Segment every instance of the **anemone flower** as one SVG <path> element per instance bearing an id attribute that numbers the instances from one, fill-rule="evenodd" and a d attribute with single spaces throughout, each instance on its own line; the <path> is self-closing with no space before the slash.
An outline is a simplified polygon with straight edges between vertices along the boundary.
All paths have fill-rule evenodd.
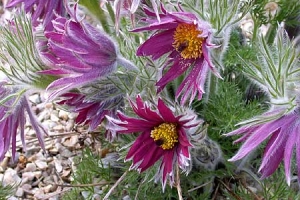
<path id="1" fill-rule="evenodd" d="M 284 162 L 285 172 L 286 179 L 288 184 L 290 184 L 291 178 L 291 163 L 294 147 L 296 154 L 296 159 L 298 171 L 298 180 L 300 180 L 300 137 L 299 133 L 300 129 L 300 108 L 298 108 L 293 111 L 278 118 L 267 122 L 254 125 L 246 125 L 225 135 L 228 136 L 238 135 L 242 135 L 242 137 L 236 140 L 235 143 L 240 142 L 244 142 L 239 150 L 234 157 L 229 160 L 234 161 L 241 159 L 258 147 L 261 143 L 267 140 L 268 141 L 264 150 L 263 159 L 259 169 L 262 175 L 262 178 L 266 178 L 275 172 L 282 160 Z M 263 116 L 273 115 L 281 111 L 280 110 L 265 113 Z"/>
<path id="2" fill-rule="evenodd" d="M 19 132 L 23 146 L 23 149 L 26 149 L 25 140 L 25 135 L 24 128 L 25 130 L 26 117 L 25 113 L 27 113 L 32 127 L 35 131 L 40 144 L 44 150 L 43 136 L 46 132 L 37 120 L 32 112 L 27 100 L 26 96 L 21 96 L 19 100 L 15 95 L 12 95 L 15 89 L 8 88 L 5 81 L 0 81 L 0 98 L 2 103 L 0 107 L 0 160 L 3 160 L 7 151 L 8 151 L 11 144 L 12 149 L 12 157 L 15 161 L 16 147 L 16 138 Z"/>
<path id="3" fill-rule="evenodd" d="M 107 92 L 113 92 L 111 88 L 104 90 L 98 91 L 97 98 L 90 98 L 85 95 L 81 93 L 70 92 L 66 93 L 61 96 L 63 100 L 59 101 L 58 104 L 62 105 L 67 106 L 69 111 L 73 112 L 78 113 L 75 122 L 79 124 L 89 125 L 89 131 L 93 131 L 102 123 L 105 118 L 105 115 L 116 118 L 116 113 L 124 103 L 123 99 L 124 95 L 120 94 L 112 97 L 108 96 Z M 106 136 L 110 141 L 114 139 L 116 135 L 108 129 L 106 132 Z M 118 88 L 113 88 L 116 89 Z"/>
<path id="4" fill-rule="evenodd" d="M 66 14 L 66 10 L 64 6 L 63 0 L 12 0 L 5 6 L 8 8 L 16 7 L 19 4 L 24 3 L 24 8 L 26 13 L 31 13 L 32 15 L 32 22 L 34 26 L 37 26 L 42 20 L 45 30 L 51 30 L 53 27 L 51 21 L 52 20 L 56 18 L 55 15 L 65 16 Z"/>
<path id="5" fill-rule="evenodd" d="M 50 84 L 47 88 L 48 91 L 54 91 L 50 94 L 49 99 L 52 99 L 74 88 L 82 86 L 105 77 L 115 71 L 118 64 L 130 69 L 135 69 L 135 66 L 121 56 L 117 47 L 111 39 L 101 31 L 87 23 L 83 20 L 79 22 L 75 20 L 58 17 L 53 21 L 54 31 L 46 32 L 45 35 L 48 39 L 48 44 L 49 48 L 48 51 L 41 51 L 41 56 L 44 62 L 51 67 L 51 69 L 42 71 L 41 73 L 59 76 L 59 78 Z"/>
<path id="6" fill-rule="evenodd" d="M 141 132 L 140 134 L 131 147 L 124 161 L 133 160 L 130 169 L 137 169 L 140 173 L 146 170 L 155 164 L 158 160 L 162 160 L 160 166 L 155 178 L 156 181 L 160 179 L 164 190 L 168 178 L 172 186 L 174 182 L 174 166 L 177 165 L 186 172 L 189 172 L 191 166 L 190 149 L 192 145 L 190 141 L 190 136 L 189 132 L 190 128 L 197 126 L 200 122 L 195 120 L 196 115 L 189 115 L 189 117 L 184 119 L 184 115 L 175 116 L 171 109 L 167 107 L 165 103 L 159 98 L 156 111 L 153 110 L 142 100 L 140 96 L 137 96 L 136 103 L 131 102 L 132 109 L 139 118 L 130 117 L 120 112 L 117 113 L 119 120 L 107 116 L 109 121 L 116 126 L 115 130 L 121 134 L 127 134 Z"/>
<path id="7" fill-rule="evenodd" d="M 183 74 L 187 72 L 186 76 L 176 91 L 176 99 L 182 94 L 181 99 L 181 104 L 184 104 L 189 98 L 191 103 L 195 98 L 198 91 L 198 99 L 200 100 L 204 91 L 204 85 L 209 67 L 218 78 L 220 76 L 213 64 L 208 49 L 211 47 L 216 47 L 210 41 L 212 31 L 211 27 L 208 23 L 197 18 L 194 14 L 182 11 L 180 12 L 168 12 L 161 6 L 160 22 L 155 16 L 155 13 L 145 8 L 144 11 L 147 16 L 144 20 L 147 25 L 133 30 L 133 32 L 147 31 L 156 30 L 154 34 L 139 47 L 137 51 L 137 56 L 150 56 L 155 60 L 168 53 L 168 62 L 164 65 L 164 70 L 167 71 L 156 84 L 159 92 L 171 81 Z"/>

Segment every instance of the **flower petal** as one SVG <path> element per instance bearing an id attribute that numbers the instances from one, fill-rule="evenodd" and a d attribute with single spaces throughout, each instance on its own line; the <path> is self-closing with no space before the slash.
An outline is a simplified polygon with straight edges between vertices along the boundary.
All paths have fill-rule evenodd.
<path id="1" fill-rule="evenodd" d="M 138 48 L 137 52 L 137 56 L 147 56 L 151 55 L 154 60 L 158 59 L 159 58 L 163 55 L 173 50 L 174 49 L 172 45 L 173 38 L 173 34 L 174 30 L 172 29 L 170 30 L 164 31 L 159 33 L 152 36 L 147 40 Z"/>

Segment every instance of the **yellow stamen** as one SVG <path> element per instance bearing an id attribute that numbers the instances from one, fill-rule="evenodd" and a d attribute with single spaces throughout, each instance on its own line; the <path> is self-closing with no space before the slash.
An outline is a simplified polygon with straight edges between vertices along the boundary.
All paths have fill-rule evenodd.
<path id="1" fill-rule="evenodd" d="M 201 57 L 202 53 L 202 45 L 204 38 L 197 36 L 203 32 L 199 30 L 198 30 L 196 25 L 192 24 L 179 24 L 176 29 L 173 37 L 174 39 L 173 46 L 181 55 L 184 59 L 195 59 Z"/>
<path id="2" fill-rule="evenodd" d="M 151 137 L 154 139 L 155 143 L 163 149 L 165 150 L 170 149 L 172 149 L 174 146 L 178 141 L 178 136 L 176 128 L 176 124 L 170 123 L 163 123 L 158 126 L 159 127 L 154 127 L 154 130 L 151 131 Z"/>

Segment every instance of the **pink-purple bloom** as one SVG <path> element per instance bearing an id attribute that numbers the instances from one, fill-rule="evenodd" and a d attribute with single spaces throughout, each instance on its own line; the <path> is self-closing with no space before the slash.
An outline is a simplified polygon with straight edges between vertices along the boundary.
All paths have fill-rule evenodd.
<path id="1" fill-rule="evenodd" d="M 23 96 L 19 99 L 17 99 L 17 96 L 12 96 L 16 89 L 16 88 L 12 89 L 7 86 L 5 80 L 0 83 L 0 98 L 2 102 L 6 99 L 7 100 L 0 107 L 0 160 L 3 160 L 7 151 L 8 151 L 11 144 L 12 153 L 12 157 L 15 161 L 16 149 L 16 144 L 17 134 L 21 134 L 20 135 L 24 151 L 26 149 L 25 138 L 25 132 L 26 114 L 27 112 L 32 127 L 35 131 L 39 142 L 44 150 L 43 135 L 47 133 L 42 126 L 37 120 L 34 115 L 27 100 L 26 96 Z M 10 97 L 8 101 L 8 97 Z"/>
<path id="2" fill-rule="evenodd" d="M 12 0 L 5 6 L 8 8 L 16 7 L 18 5 L 22 3 L 24 4 L 24 8 L 26 13 L 31 13 L 32 15 L 32 20 L 33 26 L 37 26 L 38 25 L 42 22 L 44 26 L 45 30 L 51 30 L 53 27 L 51 21 L 52 20 L 56 18 L 56 15 L 65 16 L 66 14 L 66 10 L 64 6 L 64 1 L 62 0 Z"/>
<path id="3" fill-rule="evenodd" d="M 73 112 L 78 113 L 75 122 L 78 124 L 82 124 L 89 125 L 89 130 L 94 131 L 104 120 L 106 115 L 110 116 L 115 118 L 117 110 L 124 104 L 123 96 L 125 95 L 121 94 L 112 97 L 107 92 L 113 92 L 112 90 L 118 88 L 109 89 L 105 89 L 100 91 L 96 94 L 97 98 L 92 99 L 83 94 L 74 92 L 70 92 L 66 93 L 61 96 L 63 100 L 59 101 L 58 104 L 67 106 L 69 111 Z M 106 135 L 109 140 L 111 140 L 115 138 L 114 132 L 107 130 Z"/>
<path id="4" fill-rule="evenodd" d="M 52 99 L 74 88 L 82 86 L 105 77 L 115 71 L 119 63 L 119 65 L 132 69 L 135 68 L 132 64 L 121 56 L 117 47 L 113 41 L 108 36 L 98 29 L 85 22 L 84 20 L 80 21 L 58 17 L 53 22 L 54 30 L 45 33 L 45 35 L 48 39 L 48 43 L 49 51 L 45 50 L 41 50 L 42 59 L 49 66 L 52 68 L 41 73 L 59 76 L 59 78 L 50 84 L 46 89 L 53 91 L 48 98 Z"/>
<path id="5" fill-rule="evenodd" d="M 181 75 L 186 74 L 184 79 L 179 86 L 176 92 L 176 99 L 181 95 L 181 104 L 185 104 L 188 99 L 190 104 L 195 98 L 198 92 L 198 99 L 200 100 L 204 91 L 204 86 L 209 67 L 217 77 L 221 77 L 212 63 L 208 48 L 215 47 L 210 41 L 212 30 L 210 24 L 197 18 L 194 14 L 182 11 L 178 12 L 168 12 L 161 6 L 160 22 L 156 17 L 155 13 L 145 8 L 144 10 L 147 17 L 143 21 L 148 25 L 134 30 L 132 32 L 149 31 L 155 30 L 155 33 L 138 48 L 137 53 L 138 56 L 150 56 L 155 60 L 167 54 L 169 59 L 164 66 L 163 71 L 165 72 L 160 80 L 156 83 L 159 92 L 169 83 Z"/>
<path id="6" fill-rule="evenodd" d="M 262 178 L 266 178 L 275 172 L 282 160 L 285 168 L 285 173 L 286 179 L 288 184 L 290 184 L 291 178 L 291 165 L 293 154 L 294 148 L 296 155 L 296 160 L 298 172 L 298 178 L 300 181 L 300 134 L 299 136 L 300 128 L 300 112 L 299 107 L 291 112 L 279 118 L 263 123 L 256 125 L 247 125 L 243 126 L 238 129 L 226 134 L 226 136 L 243 135 L 235 141 L 235 143 L 242 142 L 244 143 L 234 157 L 229 160 L 234 161 L 241 159 L 257 148 L 263 142 L 267 140 L 268 141 L 264 150 L 263 159 L 259 169 L 262 175 Z M 281 112 L 283 110 L 274 110 L 274 111 L 265 113 L 262 117 L 271 116 Z"/>
<path id="7" fill-rule="evenodd" d="M 189 129 L 198 125 L 199 121 L 194 121 L 195 116 L 191 115 L 186 118 L 186 116 L 182 115 L 175 116 L 172 110 L 164 103 L 162 99 L 158 99 L 158 103 L 155 106 L 156 110 L 152 110 L 150 105 L 143 101 L 139 95 L 136 99 L 136 103 L 130 101 L 134 113 L 140 117 L 136 118 L 127 116 L 121 112 L 117 113 L 119 120 L 108 117 L 109 121 L 117 127 L 116 129 L 117 133 L 124 134 L 131 134 L 139 132 L 141 133 L 131 147 L 125 159 L 128 160 L 132 160 L 132 165 L 130 169 L 136 169 L 140 172 L 142 172 L 154 165 L 157 161 L 162 160 L 156 177 L 156 181 L 160 179 L 164 189 L 168 179 L 170 180 L 171 186 L 174 182 L 174 166 L 177 165 L 182 169 L 187 172 L 189 171 L 191 158 L 190 153 L 190 149 L 192 145 L 190 141 Z"/>

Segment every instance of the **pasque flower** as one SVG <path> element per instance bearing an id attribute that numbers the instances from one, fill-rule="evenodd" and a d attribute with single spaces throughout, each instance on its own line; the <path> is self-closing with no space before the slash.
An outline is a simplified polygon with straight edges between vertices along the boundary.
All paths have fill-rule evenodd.
<path id="1" fill-rule="evenodd" d="M 25 94 L 21 95 L 19 99 L 17 97 L 19 96 L 12 95 L 16 92 L 17 88 L 10 88 L 10 86 L 6 86 L 7 83 L 4 81 L 0 81 L 0 100 L 1 98 L 0 114 L 0 161 L 4 158 L 6 153 L 9 149 L 11 144 L 12 152 L 12 157 L 15 161 L 16 147 L 16 142 L 17 134 L 20 134 L 21 140 L 23 145 L 23 149 L 26 149 L 25 140 L 25 132 L 24 132 L 26 120 L 26 114 L 27 112 L 32 127 L 35 131 L 40 144 L 44 149 L 43 136 L 46 132 L 42 126 L 37 120 L 32 112 L 28 102 Z"/>
<path id="2" fill-rule="evenodd" d="M 67 19 L 62 17 L 58 17 L 53 22 L 54 30 L 44 33 L 48 40 L 49 51 L 41 49 L 41 54 L 44 62 L 51 66 L 51 70 L 46 70 L 40 73 L 42 73 L 55 75 L 61 77 L 60 78 L 51 83 L 47 88 L 48 91 L 53 90 L 49 97 L 49 100 L 74 88 L 82 86 L 93 81 L 98 80 L 110 74 L 117 68 L 118 64 L 130 69 L 135 69 L 132 63 L 128 61 L 121 56 L 117 47 L 113 41 L 106 35 L 103 32 L 87 23 L 83 20 L 79 22 L 77 20 Z"/>
<path id="3" fill-rule="evenodd" d="M 105 115 L 116 118 L 117 109 L 119 111 L 124 104 L 124 95 L 115 85 L 107 83 L 98 86 L 97 88 L 95 83 L 91 87 L 89 85 L 77 92 L 68 92 L 62 95 L 61 96 L 62 100 L 57 103 L 65 106 L 69 109 L 68 110 L 73 112 L 78 113 L 78 115 L 75 122 L 79 124 L 89 124 L 89 131 L 94 131 L 103 121 L 105 119 Z M 106 132 L 107 139 L 112 140 L 116 137 L 115 133 L 108 130 Z"/>
<path id="4" fill-rule="evenodd" d="M 143 20 L 148 24 L 146 26 L 135 29 L 133 32 L 147 31 L 156 30 L 156 32 L 138 48 L 137 53 L 138 56 L 150 56 L 155 60 L 166 54 L 168 55 L 168 61 L 164 66 L 164 71 L 166 71 L 161 78 L 156 84 L 158 88 L 159 93 L 168 83 L 181 75 L 186 73 L 186 75 L 176 92 L 176 99 L 181 95 L 181 104 L 183 104 L 189 99 L 191 103 L 195 98 L 198 92 L 198 99 L 200 100 L 204 91 L 204 85 L 209 67 L 217 77 L 220 77 L 215 67 L 212 63 L 208 48 L 215 47 L 210 41 L 212 31 L 211 27 L 208 23 L 197 18 L 194 14 L 182 11 L 178 12 L 168 12 L 161 6 L 160 22 L 155 16 L 155 13 L 145 8 L 144 10 L 147 17 Z"/>
<path id="5" fill-rule="evenodd" d="M 291 112 L 286 114 L 279 118 L 263 123 L 243 126 L 238 129 L 226 134 L 226 136 L 240 135 L 243 136 L 234 142 L 244 142 L 239 150 L 234 157 L 229 160 L 234 161 L 241 159 L 251 152 L 255 150 L 263 141 L 268 141 L 264 150 L 263 159 L 259 170 L 262 174 L 262 178 L 268 177 L 275 172 L 282 160 L 284 162 L 285 172 L 286 179 L 288 184 L 290 184 L 291 178 L 291 164 L 294 148 L 296 155 L 296 160 L 298 172 L 298 178 L 300 181 L 300 137 L 299 133 L 300 129 L 300 109 L 299 107 Z M 276 115 L 283 111 L 280 109 L 276 110 L 276 109 L 261 115 L 265 118 Z"/>
<path id="6" fill-rule="evenodd" d="M 34 26 L 36 26 L 42 22 L 44 26 L 45 30 L 49 30 L 53 28 L 51 21 L 57 17 L 54 15 L 59 15 L 63 16 L 66 14 L 66 10 L 64 6 L 63 0 L 12 0 L 5 6 L 8 8 L 16 7 L 18 5 L 22 3 L 24 4 L 24 8 L 26 12 L 27 13 L 31 13 L 32 15 L 32 22 Z"/>
<path id="7" fill-rule="evenodd" d="M 121 134 L 130 134 L 140 132 L 140 134 L 131 147 L 126 157 L 126 160 L 132 160 L 132 164 L 131 169 L 136 169 L 140 172 L 142 172 L 154 165 L 157 161 L 161 159 L 161 163 L 158 172 L 156 176 L 156 180 L 161 180 L 164 189 L 168 179 L 170 180 L 171 184 L 174 183 L 174 165 L 178 165 L 182 169 L 187 172 L 189 171 L 190 163 L 190 149 L 192 145 L 190 141 L 189 129 L 198 125 L 200 123 L 195 120 L 196 115 L 191 115 L 187 118 L 184 118 L 184 115 L 175 116 L 171 109 L 159 98 L 158 102 L 156 106 L 156 110 L 152 110 L 149 105 L 138 96 L 136 99 L 136 103 L 131 102 L 132 109 L 139 118 L 130 117 L 120 112 L 117 113 L 119 120 L 108 117 L 109 121 L 116 126 L 115 130 Z"/>

